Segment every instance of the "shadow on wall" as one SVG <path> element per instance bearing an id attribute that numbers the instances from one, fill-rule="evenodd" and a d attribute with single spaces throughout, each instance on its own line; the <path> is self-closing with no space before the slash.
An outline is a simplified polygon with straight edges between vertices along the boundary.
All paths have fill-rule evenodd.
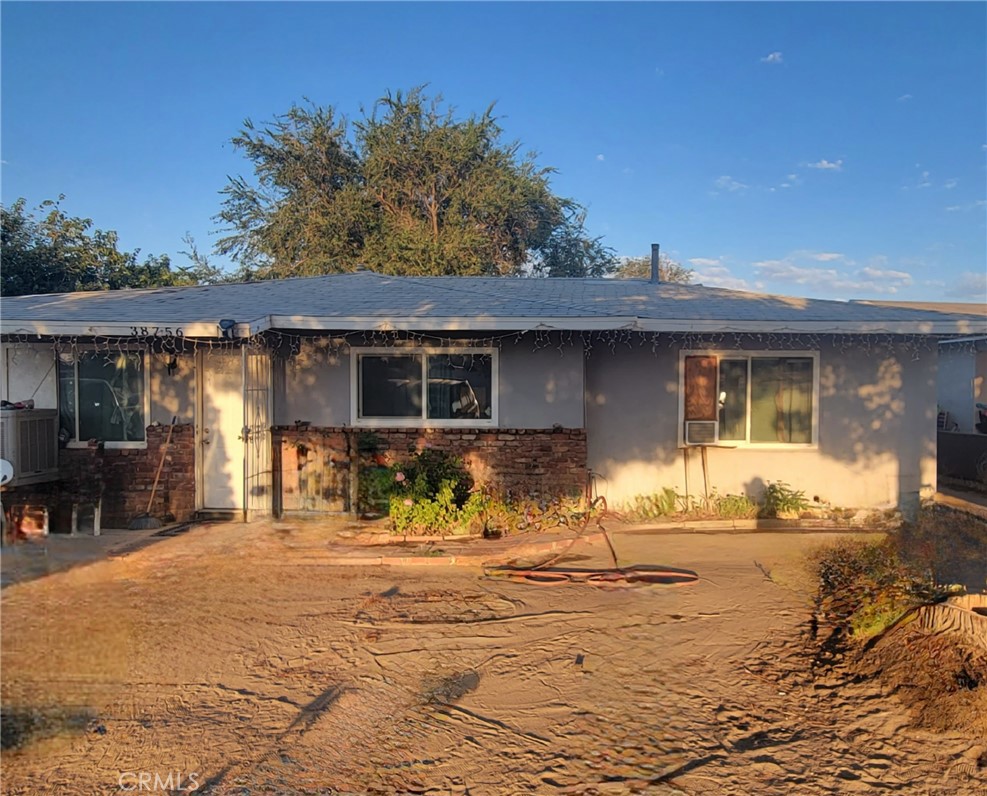
<path id="1" fill-rule="evenodd" d="M 707 488 L 723 494 L 743 491 L 758 499 L 768 481 L 783 481 L 813 497 L 844 506 L 871 507 L 895 505 L 910 514 L 917 510 L 920 493 L 934 488 L 936 453 L 936 355 L 934 346 L 919 350 L 875 340 L 871 348 L 847 347 L 843 338 L 829 337 L 819 345 L 818 447 L 766 449 L 721 447 L 706 449 Z M 602 476 L 601 494 L 609 488 L 618 501 L 670 487 L 702 495 L 705 480 L 702 457 L 698 450 L 687 453 L 678 447 L 679 398 L 678 349 L 594 353 L 587 362 L 587 422 L 590 466 Z"/>

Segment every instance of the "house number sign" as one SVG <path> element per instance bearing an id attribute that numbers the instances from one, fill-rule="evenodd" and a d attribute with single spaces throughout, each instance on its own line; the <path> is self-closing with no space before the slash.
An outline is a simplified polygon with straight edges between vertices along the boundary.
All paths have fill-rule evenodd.
<path id="1" fill-rule="evenodd" d="M 152 327 L 144 326 L 130 326 L 131 336 L 156 337 L 184 337 L 184 330 L 180 327 L 164 327 L 156 326 Z"/>

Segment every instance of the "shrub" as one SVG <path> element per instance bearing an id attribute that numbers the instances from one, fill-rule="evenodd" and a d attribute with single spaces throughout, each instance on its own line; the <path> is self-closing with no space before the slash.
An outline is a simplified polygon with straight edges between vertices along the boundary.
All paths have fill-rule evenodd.
<path id="1" fill-rule="evenodd" d="M 461 507 L 456 504 L 451 482 L 446 481 L 440 488 L 434 498 L 419 498 L 405 497 L 400 494 L 392 495 L 390 499 L 390 517 L 395 534 L 424 535 L 437 533 L 450 534 L 469 534 L 474 520 L 484 511 L 487 500 L 481 493 L 472 493 Z"/>
<path id="2" fill-rule="evenodd" d="M 901 559 L 894 541 L 869 542 L 852 540 L 842 540 L 817 550 L 810 558 L 810 565 L 818 584 L 817 607 L 822 619 L 858 638 L 866 638 L 882 631 L 910 608 L 932 601 L 944 594 L 934 583 Z"/>
<path id="3" fill-rule="evenodd" d="M 472 492 L 474 481 L 461 461 L 442 451 L 426 449 L 404 464 L 393 466 L 387 470 L 390 479 L 387 492 L 389 513 L 393 532 L 407 534 L 468 533 L 470 523 L 484 508 L 486 501 L 482 495 Z"/>
<path id="4" fill-rule="evenodd" d="M 378 513 L 383 514 L 388 511 L 390 498 L 400 485 L 395 479 L 397 469 L 393 467 L 364 467 L 359 470 L 357 507 L 360 513 Z"/>
<path id="5" fill-rule="evenodd" d="M 451 491 L 453 504 L 461 508 L 469 498 L 474 485 L 474 480 L 460 459 L 451 456 L 446 452 L 429 449 L 424 449 L 403 466 L 404 488 L 413 499 L 436 499 L 444 487 L 448 486 Z"/>
<path id="6" fill-rule="evenodd" d="M 761 516 L 769 518 L 777 517 L 783 514 L 796 514 L 808 508 L 809 504 L 804 492 L 800 490 L 795 490 L 784 482 L 769 482 L 765 490 L 761 512 Z"/>

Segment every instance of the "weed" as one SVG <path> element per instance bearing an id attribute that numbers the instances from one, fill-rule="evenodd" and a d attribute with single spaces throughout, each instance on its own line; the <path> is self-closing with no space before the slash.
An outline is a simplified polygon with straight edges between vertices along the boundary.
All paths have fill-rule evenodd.
<path id="1" fill-rule="evenodd" d="M 768 518 L 778 517 L 782 515 L 796 515 L 808 508 L 809 504 L 804 491 L 794 489 L 784 482 L 769 482 L 764 492 L 761 516 Z"/>

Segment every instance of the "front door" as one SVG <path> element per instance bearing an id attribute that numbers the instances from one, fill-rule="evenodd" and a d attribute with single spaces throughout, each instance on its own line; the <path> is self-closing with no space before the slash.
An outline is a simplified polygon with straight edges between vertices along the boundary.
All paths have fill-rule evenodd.
<path id="1" fill-rule="evenodd" d="M 242 510 L 244 506 L 244 444 L 243 439 L 244 407 L 243 363 L 241 350 L 212 350 L 200 352 L 200 412 L 199 447 L 201 508 L 205 510 Z"/>

